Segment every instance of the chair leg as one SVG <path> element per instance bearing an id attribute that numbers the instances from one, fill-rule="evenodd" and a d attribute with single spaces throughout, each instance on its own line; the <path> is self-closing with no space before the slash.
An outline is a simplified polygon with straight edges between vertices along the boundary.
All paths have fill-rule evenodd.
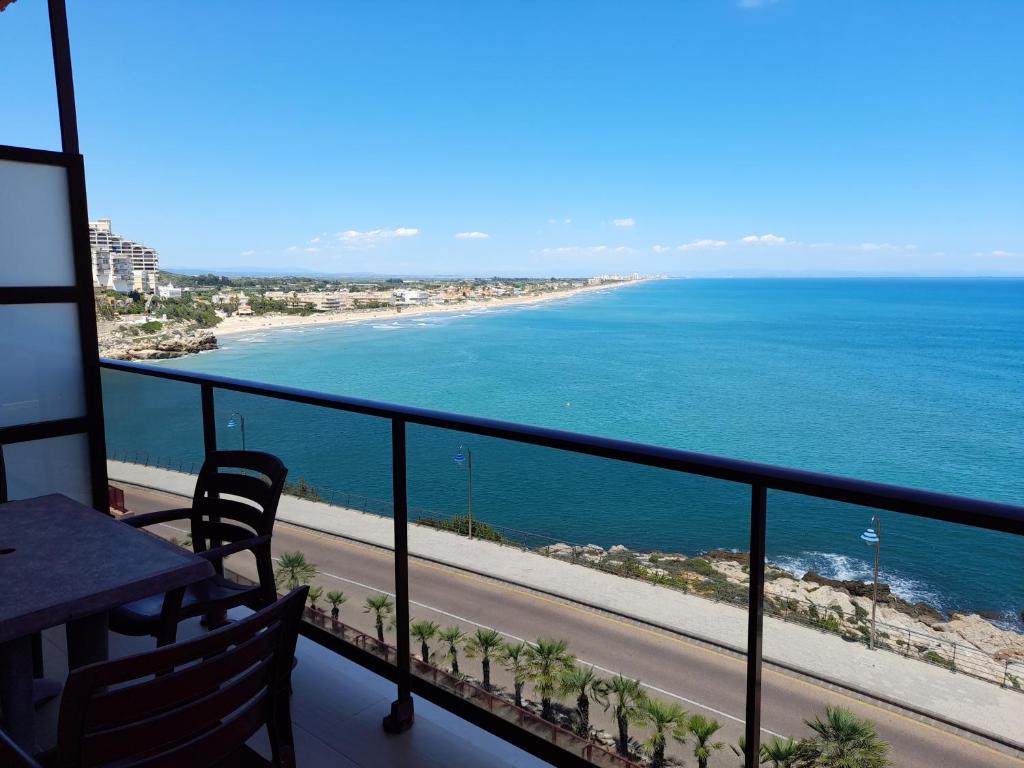
<path id="1" fill-rule="evenodd" d="M 273 695 L 271 703 L 271 712 L 267 723 L 268 733 L 272 754 L 272 764 L 277 768 L 295 768 L 296 763 L 295 758 L 294 743 L 290 711 L 289 696 L 279 692 Z"/>
<path id="2" fill-rule="evenodd" d="M 32 645 L 33 679 L 40 679 L 44 677 L 43 649 L 43 645 L 41 632 L 37 632 L 32 637 Z"/>
<path id="3" fill-rule="evenodd" d="M 165 594 L 156 635 L 158 648 L 175 643 L 181 605 L 186 588 L 179 588 L 170 591 Z"/>
<path id="4" fill-rule="evenodd" d="M 229 623 L 227 616 L 227 611 L 223 609 L 218 609 L 207 612 L 202 618 L 200 622 L 201 626 L 208 629 L 216 629 Z"/>

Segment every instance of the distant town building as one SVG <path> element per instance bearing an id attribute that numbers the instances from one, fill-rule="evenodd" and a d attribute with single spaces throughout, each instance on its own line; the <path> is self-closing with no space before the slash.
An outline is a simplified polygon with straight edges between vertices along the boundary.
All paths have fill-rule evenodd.
<path id="1" fill-rule="evenodd" d="M 160 286 L 158 285 L 156 290 L 158 298 L 180 298 L 182 295 L 182 289 L 178 287 L 173 286 L 173 284 L 169 284 L 165 286 Z"/>
<path id="2" fill-rule="evenodd" d="M 431 303 L 431 295 L 427 292 L 422 290 L 408 289 L 400 289 L 393 291 L 392 295 L 396 306 L 421 306 Z"/>
<path id="3" fill-rule="evenodd" d="M 238 295 L 238 306 L 236 310 L 236 315 L 243 316 L 254 314 L 252 309 L 248 303 L 249 300 L 245 293 L 240 291 Z"/>
<path id="4" fill-rule="evenodd" d="M 89 223 L 91 256 L 94 287 L 126 293 L 133 291 L 146 294 L 156 293 L 158 272 L 158 254 L 155 249 L 127 239 L 113 232 L 110 219 L 101 219 Z"/>

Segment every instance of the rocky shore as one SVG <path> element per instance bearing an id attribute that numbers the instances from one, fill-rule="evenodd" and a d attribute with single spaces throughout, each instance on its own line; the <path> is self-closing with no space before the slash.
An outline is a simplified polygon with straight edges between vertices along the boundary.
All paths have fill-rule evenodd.
<path id="1" fill-rule="evenodd" d="M 1024 634 L 1001 628 L 977 613 L 947 615 L 925 602 L 911 603 L 894 594 L 888 585 L 879 583 L 876 644 L 882 648 L 1019 689 L 1024 689 Z M 749 582 L 749 554 L 714 550 L 695 557 L 674 553 L 632 551 L 621 544 L 605 549 L 595 544 L 580 546 L 558 543 L 536 550 L 542 554 L 697 594 L 717 601 L 746 606 Z M 810 571 L 800 577 L 770 564 L 766 569 L 765 614 L 839 635 L 852 642 L 868 642 L 873 586 L 857 581 L 836 581 Z"/>
<path id="2" fill-rule="evenodd" d="M 143 336 L 134 336 L 113 332 L 100 337 L 100 356 L 117 360 L 135 360 L 142 361 L 175 358 L 219 348 L 216 336 L 207 330 L 172 329 L 162 333 Z"/>

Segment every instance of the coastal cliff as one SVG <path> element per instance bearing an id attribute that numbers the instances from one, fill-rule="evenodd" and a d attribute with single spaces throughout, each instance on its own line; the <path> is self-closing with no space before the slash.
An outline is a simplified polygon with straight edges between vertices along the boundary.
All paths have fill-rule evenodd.
<path id="1" fill-rule="evenodd" d="M 101 340 L 100 356 L 116 360 L 151 360 L 175 358 L 219 348 L 216 336 L 208 331 L 178 331 L 155 337 L 144 337 L 140 338 L 124 337 Z"/>

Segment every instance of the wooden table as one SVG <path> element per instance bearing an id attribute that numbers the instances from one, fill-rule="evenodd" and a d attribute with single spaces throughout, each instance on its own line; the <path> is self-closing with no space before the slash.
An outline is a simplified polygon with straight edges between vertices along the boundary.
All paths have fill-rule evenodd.
<path id="1" fill-rule="evenodd" d="M 67 624 L 69 668 L 107 659 L 107 611 L 122 604 L 184 586 L 214 575 L 213 566 L 206 560 L 158 538 L 131 527 L 64 496 L 58 494 L 0 504 L 0 698 L 6 730 L 15 741 L 31 752 L 35 747 L 32 695 L 32 634 L 54 626 Z"/>

